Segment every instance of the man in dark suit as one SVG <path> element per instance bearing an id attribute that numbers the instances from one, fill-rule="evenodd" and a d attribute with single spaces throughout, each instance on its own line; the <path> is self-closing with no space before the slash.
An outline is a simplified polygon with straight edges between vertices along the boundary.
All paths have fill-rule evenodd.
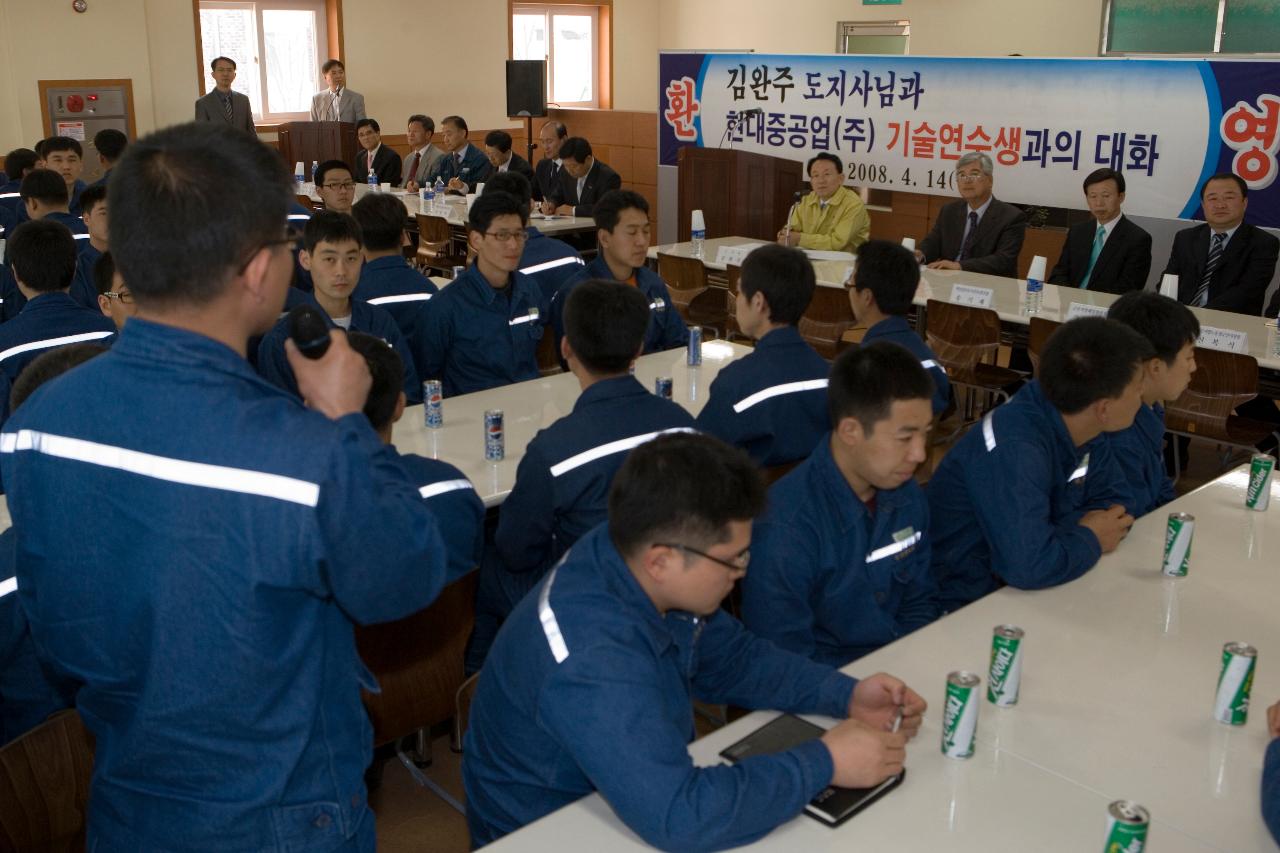
<path id="1" fill-rule="evenodd" d="M 1178 300 L 1187 305 L 1254 315 L 1261 315 L 1265 295 L 1274 273 L 1280 248 L 1280 240 L 1259 228 L 1243 222 L 1247 204 L 1248 189 L 1243 179 L 1231 173 L 1220 173 L 1207 179 L 1200 190 L 1205 223 L 1181 231 L 1176 234 L 1165 273 L 1179 276 Z"/>
<path id="2" fill-rule="evenodd" d="M 534 172 L 527 160 L 512 151 L 513 140 L 509 133 L 501 130 L 494 130 L 487 134 L 484 141 L 485 154 L 493 169 L 494 174 L 510 171 L 520 174 L 531 182 L 535 179 Z"/>
<path id="3" fill-rule="evenodd" d="M 379 123 L 374 119 L 365 117 L 356 123 L 358 141 L 364 150 L 356 158 L 356 171 L 354 176 L 356 183 L 367 183 L 370 172 L 376 174 L 379 183 L 400 186 L 402 167 L 402 159 L 398 153 L 381 144 Z"/>
<path id="4" fill-rule="evenodd" d="M 465 194 L 473 192 L 476 184 L 484 182 L 491 173 L 493 168 L 482 151 L 468 142 L 468 125 L 461 116 L 451 115 L 442 119 L 440 133 L 442 146 L 447 153 L 438 163 L 428 178 L 433 183 L 438 177 L 445 183 L 447 191 L 454 194 Z"/>
<path id="5" fill-rule="evenodd" d="M 225 57 L 216 57 L 211 64 L 211 71 L 216 84 L 214 90 L 195 101 L 195 121 L 223 123 L 256 135 L 256 130 L 252 118 L 252 111 L 249 99 L 243 94 L 232 90 L 231 85 L 236 76 L 236 64 L 232 59 Z"/>
<path id="6" fill-rule="evenodd" d="M 1049 278 L 1050 283 L 1117 294 L 1144 289 L 1150 271 L 1152 239 L 1149 233 L 1123 216 L 1120 209 L 1125 197 L 1125 179 L 1121 173 L 1110 168 L 1101 168 L 1087 176 L 1083 185 L 1088 206 L 1093 216 L 1088 220 L 1071 227 L 1059 259 Z"/>
<path id="7" fill-rule="evenodd" d="M 563 142 L 567 137 L 567 127 L 560 121 L 549 121 L 540 129 L 539 142 L 543 152 L 543 157 L 535 166 L 535 179 L 532 183 L 533 200 L 541 202 L 551 194 L 554 187 L 558 184 L 560 171 L 562 167 L 559 150 Z"/>
<path id="8" fill-rule="evenodd" d="M 542 204 L 542 212 L 548 215 L 552 213 L 582 217 L 592 217 L 596 202 L 607 192 L 621 188 L 621 179 L 617 172 L 604 163 L 595 159 L 589 141 L 580 137 L 571 137 L 564 140 L 559 150 L 563 165 L 558 183 L 553 189 L 553 193 L 545 198 Z"/>
<path id="9" fill-rule="evenodd" d="M 949 269 L 1011 277 L 1017 277 L 1017 262 L 1025 234 L 1026 216 L 1020 209 L 995 199 L 992 194 L 993 180 L 993 165 L 989 156 L 979 152 L 969 152 L 960 157 L 955 168 L 956 183 L 962 200 L 947 205 L 941 211 L 930 232 L 921 243 L 916 253 L 916 257 L 933 269 Z"/>

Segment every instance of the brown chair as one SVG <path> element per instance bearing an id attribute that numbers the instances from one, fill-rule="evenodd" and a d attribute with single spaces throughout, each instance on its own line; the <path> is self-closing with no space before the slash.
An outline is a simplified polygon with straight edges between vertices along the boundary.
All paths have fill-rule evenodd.
<path id="1" fill-rule="evenodd" d="M 671 255 L 659 252 L 658 257 L 658 274 L 666 284 L 672 301 L 688 325 L 710 327 L 723 337 L 727 319 L 724 290 L 710 287 L 707 278 L 707 272 L 702 260 Z"/>
<path id="2" fill-rule="evenodd" d="M 977 420 L 998 401 L 1008 399 L 1006 388 L 1022 379 L 1022 374 L 997 365 L 1000 336 L 1000 322 L 998 314 L 993 310 L 953 304 L 931 299 L 926 304 L 926 341 L 938 360 L 945 368 L 956 395 L 957 406 L 963 413 L 962 421 L 954 436 Z"/>
<path id="3" fill-rule="evenodd" d="M 847 344 L 842 341 L 842 336 L 856 325 L 847 288 L 819 285 L 814 288 L 813 298 L 798 324 L 799 333 L 816 351 L 828 360 L 834 359 Z"/>
<path id="4" fill-rule="evenodd" d="M 0 749 L 0 850 L 29 851 L 83 851 L 85 847 L 85 825 L 94 750 L 93 741 L 76 711 L 68 710 L 59 713 Z"/>
<path id="5" fill-rule="evenodd" d="M 460 247 L 447 220 L 443 217 L 423 214 L 416 214 L 416 220 L 419 238 L 416 259 L 418 266 L 422 268 L 449 271 L 455 266 L 465 266 L 467 262 L 466 250 Z"/>
<path id="6" fill-rule="evenodd" d="M 459 803 L 418 770 L 417 763 L 430 763 L 430 729 L 454 718 L 457 692 L 465 679 L 463 664 L 465 647 L 474 624 L 478 572 L 474 571 L 446 587 L 431 606 L 398 621 L 356 628 L 356 640 L 360 656 L 379 682 L 381 693 L 363 692 L 364 703 L 374 729 L 374 746 L 395 743 L 411 735 L 416 737 L 416 754 L 412 758 L 397 746 L 397 756 L 418 783 L 432 791 L 457 810 L 465 811 Z"/>
<path id="7" fill-rule="evenodd" d="M 1251 455 L 1259 443 L 1273 436 L 1280 442 L 1280 434 L 1273 425 L 1234 414 L 1235 408 L 1258 396 L 1258 367 L 1256 359 L 1251 356 L 1198 347 L 1195 351 L 1197 370 L 1192 376 L 1189 386 L 1178 399 L 1166 407 L 1165 422 L 1167 432 L 1191 438 L 1205 439 L 1227 448 L 1221 455 L 1220 462 L 1222 471 L 1230 466 L 1234 450 Z M 1175 452 L 1175 481 L 1181 477 L 1181 454 Z"/>
<path id="8" fill-rule="evenodd" d="M 313 211 L 317 209 L 315 201 L 308 195 L 299 194 L 295 196 L 295 198 L 298 204 L 309 211 Z"/>
<path id="9" fill-rule="evenodd" d="M 725 279 L 727 292 L 726 299 L 726 308 L 727 316 L 725 324 L 725 340 L 749 340 L 748 336 L 744 334 L 738 324 L 736 314 L 736 303 L 741 271 L 741 267 L 737 265 L 727 265 L 725 273 Z"/>
<path id="10" fill-rule="evenodd" d="M 562 367 L 560 361 L 560 354 L 553 329 L 549 325 L 545 327 L 537 348 L 536 355 L 540 376 L 547 376 L 562 373 Z"/>
<path id="11" fill-rule="evenodd" d="M 1033 376 L 1038 375 L 1040 354 L 1049 338 L 1062 324 L 1059 322 L 1040 317 L 1030 317 L 1027 352 L 1033 368 Z"/>

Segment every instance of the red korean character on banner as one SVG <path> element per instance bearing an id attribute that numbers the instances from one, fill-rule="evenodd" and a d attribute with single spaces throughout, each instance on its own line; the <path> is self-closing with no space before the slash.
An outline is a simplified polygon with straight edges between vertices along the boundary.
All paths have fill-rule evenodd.
<path id="1" fill-rule="evenodd" d="M 694 119 L 700 111 L 700 104 L 696 96 L 695 82 L 691 77 L 686 76 L 670 83 L 666 90 L 668 108 L 663 114 L 666 121 L 672 127 L 677 140 L 692 141 L 697 140 L 697 131 L 694 125 Z"/>
<path id="2" fill-rule="evenodd" d="M 1242 178 L 1250 189 L 1261 189 L 1273 184 L 1277 173 L 1276 154 L 1280 139 L 1280 97 L 1266 93 L 1258 98 L 1256 110 L 1246 102 L 1240 101 L 1223 115 L 1220 126 L 1221 137 L 1227 145 L 1237 152 L 1233 160 L 1233 171 Z"/>

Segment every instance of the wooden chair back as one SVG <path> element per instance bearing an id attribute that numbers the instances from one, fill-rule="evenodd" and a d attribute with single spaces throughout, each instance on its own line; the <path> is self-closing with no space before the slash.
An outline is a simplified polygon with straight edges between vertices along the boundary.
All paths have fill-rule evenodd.
<path id="1" fill-rule="evenodd" d="M 677 256 L 659 252 L 658 257 L 658 274 L 666 284 L 674 300 L 685 306 L 698 294 L 706 290 L 708 286 L 706 269 L 701 259 Z"/>
<path id="2" fill-rule="evenodd" d="M 819 285 L 814 290 L 813 298 L 798 324 L 798 329 L 802 337 L 826 359 L 834 359 L 842 348 L 841 337 L 857 323 L 850 302 L 848 292 L 845 288 Z"/>
<path id="3" fill-rule="evenodd" d="M 536 354 L 540 375 L 545 376 L 556 374 L 562 372 L 559 349 L 557 345 L 556 336 L 550 324 L 544 327 L 542 338 L 539 342 Z"/>
<path id="4" fill-rule="evenodd" d="M 1033 376 L 1038 375 L 1040 354 L 1049 338 L 1062 324 L 1059 322 L 1040 317 L 1030 317 L 1027 351 L 1033 368 Z"/>
<path id="5" fill-rule="evenodd" d="M 298 204 L 309 211 L 313 211 L 317 209 L 316 203 L 310 196 L 302 194 L 297 194 L 295 198 Z"/>
<path id="6" fill-rule="evenodd" d="M 1229 440 L 1228 419 L 1232 417 L 1234 409 L 1257 396 L 1258 386 L 1258 367 L 1256 359 L 1251 356 L 1198 347 L 1195 351 L 1197 369 L 1186 391 L 1175 401 L 1166 407 L 1166 424 L 1169 429 L 1201 436 Z"/>
<path id="7" fill-rule="evenodd" d="M 94 749 L 93 741 L 76 711 L 67 710 L 53 716 L 47 721 L 0 748 L 0 850 L 69 852 L 84 850 L 86 817 Z"/>
<path id="8" fill-rule="evenodd" d="M 727 288 L 725 332 L 726 339 L 741 338 L 746 337 L 739 326 L 736 317 L 736 302 L 741 274 L 741 267 L 737 265 L 728 265 L 725 272 L 726 290 Z"/>
<path id="9" fill-rule="evenodd" d="M 950 375 L 970 373 L 977 363 L 996 364 L 1000 339 L 1000 318 L 994 310 L 954 304 L 930 299 L 926 305 L 927 318 L 926 342 Z"/>
<path id="10" fill-rule="evenodd" d="M 454 245 L 454 236 L 448 222 L 444 217 L 422 214 L 416 214 L 416 221 L 419 239 L 416 257 L 419 266 L 443 269 L 466 264 L 466 254 Z"/>

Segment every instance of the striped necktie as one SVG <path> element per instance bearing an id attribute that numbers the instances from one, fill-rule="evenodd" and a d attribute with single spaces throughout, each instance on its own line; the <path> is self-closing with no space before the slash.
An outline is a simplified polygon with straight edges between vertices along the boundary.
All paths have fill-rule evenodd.
<path id="1" fill-rule="evenodd" d="M 978 216 L 976 212 L 971 210 L 968 215 L 968 222 L 969 226 L 963 240 L 959 254 L 956 259 L 958 261 L 963 261 L 968 258 L 975 240 L 976 232 L 979 222 Z"/>
<path id="2" fill-rule="evenodd" d="M 1224 245 L 1227 235 L 1223 233 L 1214 233 L 1205 270 L 1194 296 L 1190 304 L 1194 306 L 1203 307 L 1208 303 L 1208 291 L 1211 279 L 1221 262 L 1224 251 Z"/>
<path id="3" fill-rule="evenodd" d="M 1085 274 L 1080 285 L 1081 289 L 1087 289 L 1093 271 L 1095 267 L 1106 239 L 1106 230 L 1104 226 L 1099 225 L 1096 232 L 1091 251 L 1089 263 Z"/>
<path id="4" fill-rule="evenodd" d="M 228 123 L 233 123 L 234 119 L 234 109 L 232 96 L 229 94 L 222 98 L 222 102 L 225 116 Z"/>

